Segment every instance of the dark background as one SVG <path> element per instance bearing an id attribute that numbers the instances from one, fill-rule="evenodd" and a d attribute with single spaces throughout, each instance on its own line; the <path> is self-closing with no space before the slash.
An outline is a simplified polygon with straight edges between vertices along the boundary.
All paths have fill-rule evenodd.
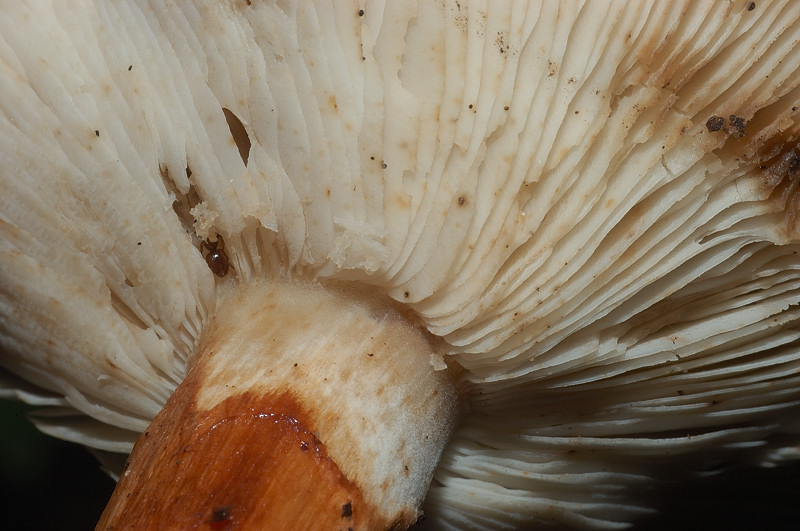
<path id="1" fill-rule="evenodd" d="M 39 432 L 26 417 L 27 412 L 35 408 L 7 400 L 0 400 L 0 529 L 18 531 L 79 531 L 84 531 L 93 529 L 115 485 L 114 481 L 101 470 L 96 459 L 82 446 L 54 439 Z"/>
<path id="2" fill-rule="evenodd" d="M 93 529 L 115 484 L 100 468 L 94 457 L 81 446 L 57 440 L 39 433 L 24 415 L 33 408 L 15 402 L 0 400 L 0 529 L 17 531 L 30 530 L 84 531 Z M 800 463 L 776 469 L 741 472 L 711 481 L 672 487 L 658 494 L 664 505 L 660 515 L 643 519 L 634 529 L 800 529 Z"/>

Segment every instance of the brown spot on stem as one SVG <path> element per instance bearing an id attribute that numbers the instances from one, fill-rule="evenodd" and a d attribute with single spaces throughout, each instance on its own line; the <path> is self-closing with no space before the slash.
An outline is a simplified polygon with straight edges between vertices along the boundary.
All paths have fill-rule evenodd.
<path id="1" fill-rule="evenodd" d="M 229 519 L 230 515 L 230 506 L 224 506 L 222 507 L 217 507 L 213 510 L 211 520 L 213 522 L 222 522 Z"/>
<path id="2" fill-rule="evenodd" d="M 342 512 L 341 514 L 342 518 L 351 518 L 353 515 L 352 503 L 349 500 L 347 503 L 342 506 Z"/>

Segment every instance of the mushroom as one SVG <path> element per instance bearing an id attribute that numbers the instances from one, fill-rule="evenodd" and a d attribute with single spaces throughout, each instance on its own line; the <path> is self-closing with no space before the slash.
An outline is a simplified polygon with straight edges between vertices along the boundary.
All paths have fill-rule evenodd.
<path id="1" fill-rule="evenodd" d="M 387 528 L 412 525 L 424 511 L 425 524 L 437 529 L 526 527 L 539 521 L 584 527 L 623 527 L 658 506 L 648 489 L 660 483 L 709 476 L 736 466 L 770 467 L 800 457 L 800 306 L 798 212 L 800 64 L 800 4 L 793 2 L 335 2 L 118 2 L 76 2 L 68 11 L 42 1 L 4 3 L 0 19 L 0 185 L 0 335 L 3 395 L 45 407 L 33 421 L 45 432 L 110 454 L 134 451 L 98 527 L 173 525 Z"/>

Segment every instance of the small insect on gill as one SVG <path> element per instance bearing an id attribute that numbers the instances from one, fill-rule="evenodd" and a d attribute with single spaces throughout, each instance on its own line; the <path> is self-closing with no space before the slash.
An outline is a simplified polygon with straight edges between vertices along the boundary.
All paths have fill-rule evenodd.
<path id="1" fill-rule="evenodd" d="M 204 249 L 208 252 L 203 255 L 210 270 L 218 277 L 225 277 L 228 273 L 230 266 L 229 260 L 224 248 L 224 242 L 221 236 L 217 233 L 215 242 L 207 239 L 202 241 L 201 246 L 201 253 Z"/>

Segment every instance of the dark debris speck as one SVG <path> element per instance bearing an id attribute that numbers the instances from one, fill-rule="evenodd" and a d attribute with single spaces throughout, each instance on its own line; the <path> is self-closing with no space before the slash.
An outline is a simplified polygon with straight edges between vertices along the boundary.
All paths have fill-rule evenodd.
<path id="1" fill-rule="evenodd" d="M 217 522 L 227 521 L 230 517 L 230 506 L 220 506 L 222 507 L 217 507 L 213 509 L 212 516 L 212 521 Z"/>
<path id="2" fill-rule="evenodd" d="M 348 518 L 352 517 L 353 513 L 352 508 L 352 504 L 349 500 L 347 503 L 342 506 L 342 515 L 341 513 L 342 518 Z"/>
<path id="3" fill-rule="evenodd" d="M 722 117 L 714 115 L 709 118 L 706 123 L 706 126 L 709 132 L 718 132 L 724 127 L 725 123 L 725 119 Z"/>
<path id="4" fill-rule="evenodd" d="M 746 121 L 744 118 L 738 117 L 734 115 L 730 115 L 729 120 L 729 129 L 731 133 L 735 136 L 740 138 L 745 135 L 745 129 Z"/>

